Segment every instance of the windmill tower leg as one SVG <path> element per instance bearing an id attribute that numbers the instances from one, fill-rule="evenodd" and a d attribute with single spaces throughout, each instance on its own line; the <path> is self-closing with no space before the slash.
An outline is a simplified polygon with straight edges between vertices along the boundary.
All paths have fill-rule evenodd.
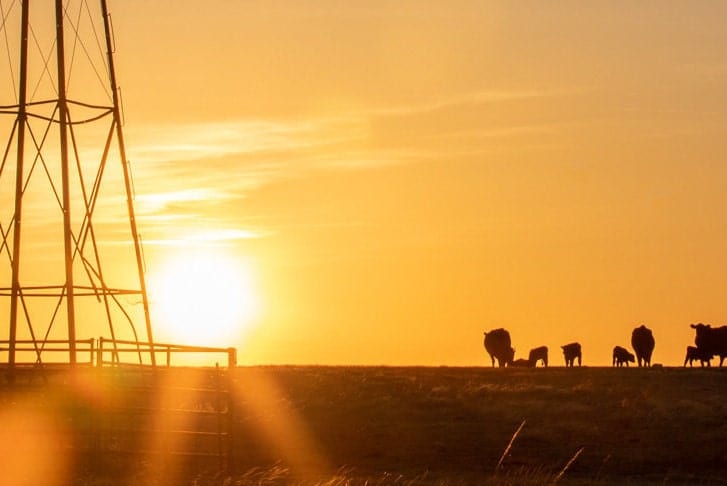
<path id="1" fill-rule="evenodd" d="M 18 306 L 20 287 L 19 281 L 20 261 L 21 257 L 20 252 L 22 209 L 25 134 L 27 115 L 26 111 L 27 83 L 27 67 L 29 18 L 29 1 L 22 1 L 20 54 L 18 108 L 16 121 L 13 127 L 17 134 L 17 158 L 14 205 L 12 254 L 11 259 L 11 293 L 9 327 L 8 361 L 11 377 L 14 372 L 16 353 L 16 345 Z"/>
<path id="2" fill-rule="evenodd" d="M 64 32 L 64 16 L 62 0 L 55 0 L 56 42 L 58 91 L 58 110 L 62 183 L 63 236 L 65 277 L 65 287 L 67 318 L 67 333 L 69 345 L 69 362 L 72 366 L 76 364 L 76 341 L 75 298 L 73 272 L 73 251 L 71 217 L 69 162 L 68 155 L 68 102 L 66 94 L 65 41 Z"/>
<path id="3" fill-rule="evenodd" d="M 108 59 L 109 79 L 112 90 L 113 104 L 116 133 L 123 170 L 125 190 L 127 197 L 127 207 L 139 278 L 140 288 L 143 298 L 142 302 L 145 325 L 150 348 L 150 357 L 152 365 L 156 365 L 153 336 L 149 310 L 146 286 L 144 275 L 143 258 L 133 202 L 130 173 L 126 153 L 120 113 L 119 91 L 116 79 L 111 32 L 110 19 L 106 0 L 100 0 L 104 24 L 105 40 Z"/>

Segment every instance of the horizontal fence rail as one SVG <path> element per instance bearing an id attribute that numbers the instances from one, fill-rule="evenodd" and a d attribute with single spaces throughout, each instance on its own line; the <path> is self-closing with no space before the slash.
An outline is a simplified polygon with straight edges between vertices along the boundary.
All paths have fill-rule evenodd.
<path id="1" fill-rule="evenodd" d="M 139 364 L 143 364 L 143 357 L 148 356 L 152 353 L 165 355 L 167 367 L 172 365 L 172 356 L 177 354 L 218 355 L 226 357 L 227 361 L 227 367 L 232 368 L 237 365 L 236 348 L 230 347 L 226 348 L 158 343 L 153 343 L 125 340 L 112 340 L 100 338 L 98 343 L 96 364 L 100 367 L 109 364 L 113 365 L 126 363 L 121 359 L 123 355 L 135 354 L 139 356 Z M 107 359 L 107 355 L 111 355 L 111 359 Z"/>
<path id="2" fill-rule="evenodd" d="M 75 340 L 75 353 L 88 359 L 78 361 L 80 365 L 94 365 L 98 367 L 134 365 L 148 366 L 159 361 L 160 354 L 164 359 L 165 367 L 173 366 L 173 355 L 192 355 L 224 359 L 228 368 L 237 367 L 237 350 L 233 347 L 219 347 L 199 346 L 112 339 L 101 337 L 97 339 Z M 71 353 L 71 340 L 47 340 L 43 341 L 23 340 L 0 340 L 0 353 L 7 353 L 14 349 L 17 359 L 11 364 L 7 362 L 0 363 L 0 367 L 23 367 L 43 365 L 54 365 L 68 363 L 57 359 L 45 359 L 46 353 L 55 357 L 63 353 Z M 147 359 L 153 354 L 156 360 Z"/>
<path id="3" fill-rule="evenodd" d="M 18 353 L 17 360 L 13 365 L 20 366 L 37 365 L 42 363 L 49 364 L 60 364 L 68 361 L 47 361 L 40 358 L 45 352 L 57 357 L 59 353 L 70 353 L 71 341 L 67 340 L 47 340 L 43 341 L 25 340 L 17 340 L 13 341 L 5 340 L 0 340 L 0 353 L 4 352 L 8 352 L 13 349 Z M 76 353 L 82 355 L 87 354 L 88 359 L 78 364 L 93 364 L 96 357 L 96 340 L 92 338 L 75 341 L 75 347 Z M 33 361 L 21 360 L 24 356 L 33 356 Z"/>

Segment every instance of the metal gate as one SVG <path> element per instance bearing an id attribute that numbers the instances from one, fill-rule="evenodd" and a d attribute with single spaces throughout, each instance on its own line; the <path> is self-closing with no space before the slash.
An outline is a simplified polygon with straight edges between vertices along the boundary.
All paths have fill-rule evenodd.
<path id="1" fill-rule="evenodd" d="M 150 468 L 177 468 L 191 465 L 202 466 L 207 470 L 229 470 L 232 466 L 234 404 L 231 384 L 236 362 L 236 349 L 171 345 L 154 343 L 152 352 L 165 356 L 156 362 L 167 364 L 153 366 L 136 361 L 137 356 L 147 356 L 152 346 L 148 343 L 101 340 L 76 341 L 76 348 L 89 358 L 80 360 L 74 365 L 29 359 L 6 370 L 6 384 L 0 387 L 0 411 L 12 417 L 15 412 L 25 417 L 39 417 L 43 420 L 30 420 L 38 424 L 23 433 L 30 443 L 54 448 L 55 452 L 76 458 L 75 463 L 91 468 L 108 469 L 113 466 L 146 464 Z M 228 366 L 174 366 L 172 360 L 179 354 L 200 354 L 209 360 L 222 357 Z M 20 355 L 37 356 L 36 343 L 15 342 Z M 67 352 L 69 343 L 62 341 L 46 343 L 47 351 Z M 51 440 L 49 429 L 64 430 L 60 440 Z M 0 341 L 0 353 L 7 350 L 7 341 Z"/>

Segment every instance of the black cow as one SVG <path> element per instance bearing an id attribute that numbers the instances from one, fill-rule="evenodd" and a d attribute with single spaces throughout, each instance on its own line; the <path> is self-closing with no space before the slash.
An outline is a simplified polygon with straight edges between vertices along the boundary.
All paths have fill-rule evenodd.
<path id="1" fill-rule="evenodd" d="M 636 355 L 638 362 L 638 366 L 641 367 L 643 362 L 643 366 L 647 367 L 651 365 L 651 358 L 655 345 L 655 341 L 651 330 L 642 324 L 642 325 L 633 330 L 631 339 L 631 343 Z"/>
<path id="2" fill-rule="evenodd" d="M 582 355 L 580 342 L 574 342 L 561 346 L 564 355 L 566 366 L 573 367 L 575 359 L 578 358 L 578 365 L 581 366 Z"/>
<path id="3" fill-rule="evenodd" d="M 495 359 L 498 359 L 498 366 L 501 367 L 511 364 L 514 358 L 514 350 L 511 346 L 511 339 L 508 331 L 502 328 L 498 328 L 484 334 L 484 346 L 491 358 L 493 368 L 495 365 Z"/>
<path id="4" fill-rule="evenodd" d="M 691 368 L 693 360 L 699 360 L 703 368 L 705 366 L 705 362 L 708 367 L 711 366 L 711 360 L 714 356 L 712 354 L 699 349 L 698 347 L 692 346 L 687 346 L 686 351 L 686 355 L 684 363 L 685 367 L 688 361 Z"/>
<path id="5" fill-rule="evenodd" d="M 510 363 L 509 366 L 514 367 L 531 367 L 532 365 L 530 361 L 526 359 L 522 358 L 515 360 Z"/>
<path id="6" fill-rule="evenodd" d="M 712 328 L 711 325 L 699 323 L 690 325 L 696 330 L 695 343 L 698 349 L 705 353 L 720 356 L 720 368 L 727 354 L 727 326 L 723 326 L 716 328 Z"/>
<path id="7" fill-rule="evenodd" d="M 541 346 L 536 348 L 535 348 L 530 351 L 528 360 L 530 364 L 530 366 L 535 367 L 538 361 L 542 361 L 544 367 L 548 367 L 548 350 L 547 346 Z"/>
<path id="8" fill-rule="evenodd" d="M 613 350 L 613 366 L 621 367 L 624 363 L 628 367 L 628 362 L 635 362 L 635 356 L 626 349 L 620 346 L 615 346 Z"/>

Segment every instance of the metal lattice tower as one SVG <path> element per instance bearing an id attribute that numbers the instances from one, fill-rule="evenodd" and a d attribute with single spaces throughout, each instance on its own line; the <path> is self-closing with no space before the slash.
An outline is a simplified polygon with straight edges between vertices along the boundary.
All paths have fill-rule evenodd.
<path id="1" fill-rule="evenodd" d="M 39 365 L 59 361 L 75 365 L 79 360 L 77 345 L 83 338 L 107 337 L 115 351 L 117 341 L 126 340 L 147 345 L 138 352 L 139 363 L 155 365 L 152 330 L 144 275 L 143 254 L 135 216 L 132 181 L 124 143 L 119 93 L 114 66 L 112 25 L 105 0 L 0 0 L 0 45 L 4 43 L 5 66 L 0 67 L 0 139 L 6 142 L 0 166 L 0 317 L 0 329 L 7 325 L 7 346 L 2 348 L 11 370 L 21 363 Z M 57 350 L 59 341 L 68 343 L 62 353 Z"/>

